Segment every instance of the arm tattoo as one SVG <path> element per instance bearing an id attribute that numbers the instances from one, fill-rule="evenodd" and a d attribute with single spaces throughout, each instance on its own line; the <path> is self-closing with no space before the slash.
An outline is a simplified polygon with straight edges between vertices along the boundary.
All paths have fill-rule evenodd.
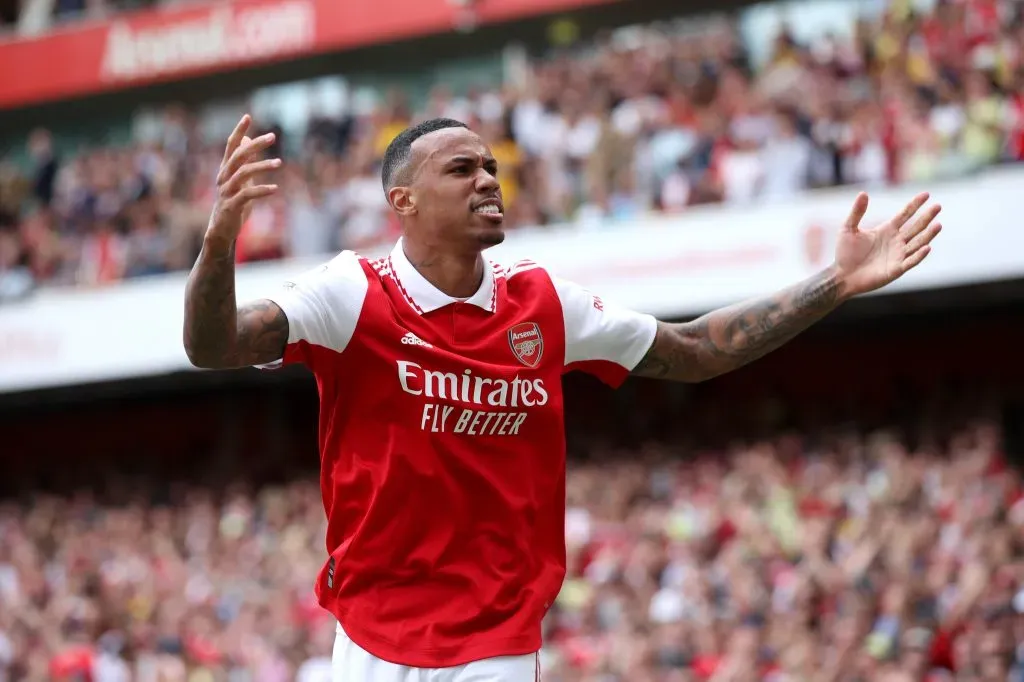
<path id="1" fill-rule="evenodd" d="M 234 368 L 271 362 L 282 357 L 289 331 L 287 318 L 282 310 L 270 300 L 260 300 L 237 308 L 235 289 L 234 245 L 222 253 L 218 249 L 208 250 L 205 245 L 189 276 L 186 288 L 185 314 L 183 339 L 186 352 L 190 360 L 195 366 L 207 368 Z"/>
<path id="2" fill-rule="evenodd" d="M 707 314 L 691 322 L 680 324 L 659 323 L 654 343 L 634 371 L 634 375 L 692 382 L 705 380 L 736 369 L 757 359 L 782 346 L 837 307 L 843 300 L 842 286 L 833 269 L 828 269 L 773 296 L 739 304 Z"/>
<path id="3" fill-rule="evenodd" d="M 245 304 L 239 309 L 237 317 L 237 348 L 245 365 L 264 364 L 282 358 L 289 334 L 289 323 L 284 311 L 275 303 L 265 298 Z"/>

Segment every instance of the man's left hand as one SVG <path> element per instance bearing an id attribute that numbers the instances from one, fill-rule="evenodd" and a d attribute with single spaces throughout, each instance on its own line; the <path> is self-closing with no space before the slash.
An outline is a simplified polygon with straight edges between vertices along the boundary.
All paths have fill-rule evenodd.
<path id="1" fill-rule="evenodd" d="M 918 213 L 929 199 L 929 193 L 920 193 L 897 215 L 872 229 L 861 229 L 860 225 L 868 206 L 868 195 L 860 192 L 839 236 L 835 256 L 835 267 L 843 285 L 843 296 L 851 297 L 878 289 L 892 282 L 922 262 L 930 252 L 930 243 L 941 230 L 941 224 L 934 221 L 941 209 L 937 203 Z"/>

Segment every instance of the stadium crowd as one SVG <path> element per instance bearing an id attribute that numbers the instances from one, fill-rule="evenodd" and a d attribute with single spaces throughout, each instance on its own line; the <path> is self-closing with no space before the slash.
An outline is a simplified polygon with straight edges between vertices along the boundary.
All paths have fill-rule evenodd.
<path id="1" fill-rule="evenodd" d="M 287 153 L 288 161 L 276 179 L 285 191 L 255 210 L 237 246 L 241 262 L 323 253 L 340 248 L 368 249 L 396 235 L 379 185 L 378 162 L 389 140 L 413 119 L 443 115 L 469 121 L 491 144 L 500 163 L 509 226 L 572 222 L 593 227 L 626 221 L 648 211 L 680 212 L 692 205 L 712 202 L 743 203 L 784 199 L 811 187 L 855 183 L 868 186 L 955 176 L 995 163 L 1024 159 L 1024 29 L 1019 3 L 1008 0 L 941 0 L 928 12 L 913 12 L 904 0 L 894 0 L 884 12 L 858 22 L 848 39 L 829 34 L 802 45 L 783 31 L 766 63 L 753 63 L 735 25 L 724 19 L 697 32 L 673 33 L 652 27 L 627 47 L 606 36 L 585 47 L 535 63 L 525 83 L 456 95 L 441 85 L 415 113 L 400 93 L 392 93 L 374 109 L 312 120 L 300 140 L 284 138 L 275 153 Z M 92 285 L 188 267 L 193 261 L 211 201 L 212 177 L 220 158 L 222 140 L 204 139 L 191 113 L 169 106 L 157 137 L 123 148 L 99 147 L 61 156 L 49 132 L 39 129 L 29 140 L 32 168 L 0 164 L 0 290 L 23 290 L 34 282 Z M 261 123 L 289 137 L 269 120 Z"/>
<path id="2" fill-rule="evenodd" d="M 545 622 L 544 679 L 553 682 L 1014 682 L 1024 680 L 1024 493 L 1021 476 L 1005 462 L 998 426 L 981 420 L 957 423 L 948 439 L 839 429 L 779 433 L 712 451 L 665 439 L 618 451 L 599 438 L 582 446 L 588 456 L 570 463 L 567 489 L 568 574 L 562 592 Z M 311 584 L 324 556 L 324 516 L 315 480 L 298 480 L 255 490 L 236 484 L 216 493 L 200 486 L 181 488 L 164 505 L 143 486 L 116 505 L 84 492 L 68 498 L 36 496 L 31 504 L 0 503 L 0 681 L 168 682 L 328 682 L 335 623 L 314 603 Z"/>

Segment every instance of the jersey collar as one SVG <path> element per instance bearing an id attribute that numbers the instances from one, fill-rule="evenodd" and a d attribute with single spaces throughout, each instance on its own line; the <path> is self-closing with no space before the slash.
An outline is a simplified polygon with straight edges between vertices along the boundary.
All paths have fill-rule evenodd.
<path id="1" fill-rule="evenodd" d="M 484 259 L 484 268 L 483 279 L 477 292 L 467 299 L 458 299 L 450 296 L 438 289 L 421 275 L 404 254 L 403 243 L 400 238 L 388 258 L 393 276 L 402 294 L 413 309 L 422 314 L 428 313 L 453 303 L 462 302 L 476 306 L 488 312 L 496 312 L 496 290 L 495 273 L 489 262 Z"/>

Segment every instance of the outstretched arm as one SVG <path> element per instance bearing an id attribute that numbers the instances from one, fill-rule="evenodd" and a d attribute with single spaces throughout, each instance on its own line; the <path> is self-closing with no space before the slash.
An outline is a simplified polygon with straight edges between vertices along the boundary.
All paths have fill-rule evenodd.
<path id="1" fill-rule="evenodd" d="M 843 287 L 834 269 L 830 268 L 774 295 L 739 304 L 715 311 L 690 322 L 678 324 L 659 322 L 656 337 L 649 351 L 633 371 L 635 375 L 689 382 L 699 382 L 736 369 L 765 355 L 786 343 L 836 308 L 843 301 Z"/>
<path id="2" fill-rule="evenodd" d="M 715 311 L 690 322 L 678 324 L 659 322 L 656 337 L 649 351 L 633 371 L 634 375 L 690 382 L 700 382 L 739 368 L 782 346 L 850 298 L 884 286 L 919 264 L 930 251 L 930 243 L 942 227 L 934 220 L 941 209 L 935 204 L 914 218 L 929 197 L 926 193 L 917 196 L 896 216 L 873 230 L 861 230 L 859 224 L 867 208 L 867 195 L 859 195 L 839 237 L 834 264 L 821 272 L 776 294 Z"/>

